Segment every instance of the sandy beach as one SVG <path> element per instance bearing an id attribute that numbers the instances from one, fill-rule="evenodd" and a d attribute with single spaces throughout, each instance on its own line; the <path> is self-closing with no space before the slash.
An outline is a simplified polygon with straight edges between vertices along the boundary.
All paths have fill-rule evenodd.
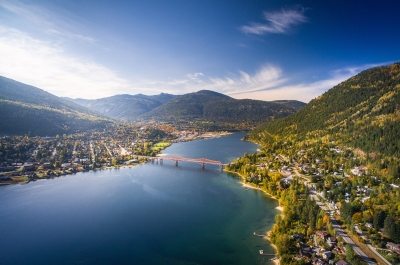
<path id="1" fill-rule="evenodd" d="M 270 194 L 264 190 L 261 189 L 261 188 L 250 185 L 243 182 L 242 181 L 242 186 L 246 188 L 256 189 L 261 191 L 265 193 L 271 197 L 272 198 L 276 200 L 278 200 L 276 197 Z M 274 248 L 276 253 L 278 252 L 277 249 L 277 247 L 273 244 L 271 242 L 269 236 L 270 231 L 268 231 L 266 237 L 263 238 L 267 239 L 270 243 L 270 246 Z M 272 261 L 275 265 L 279 265 L 280 263 L 280 259 L 274 259 L 276 260 L 272 260 Z M 284 208 L 282 206 L 278 206 L 274 208 L 278 210 L 278 211 L 283 212 Z"/>

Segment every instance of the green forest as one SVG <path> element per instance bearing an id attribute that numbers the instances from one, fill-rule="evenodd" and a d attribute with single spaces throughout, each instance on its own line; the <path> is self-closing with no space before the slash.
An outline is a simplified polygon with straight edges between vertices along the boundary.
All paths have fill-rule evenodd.
<path id="1" fill-rule="evenodd" d="M 227 170 L 239 173 L 244 180 L 278 198 L 280 205 L 285 207 L 283 216 L 277 216 L 277 222 L 270 235 L 271 240 L 276 245 L 283 264 L 302 264 L 306 261 L 297 254 L 302 247 L 292 236 L 300 232 L 311 244 L 310 235 L 318 230 L 325 230 L 331 235 L 335 234 L 329 221 L 329 217 L 309 200 L 309 192 L 315 192 L 322 202 L 337 208 L 336 219 L 362 243 L 369 242 L 379 249 L 385 249 L 388 242 L 400 243 L 400 96 L 400 63 L 390 65 L 369 69 L 341 83 L 315 99 L 297 112 L 287 117 L 260 125 L 249 133 L 246 139 L 261 144 L 260 152 L 255 154 L 246 154 L 226 167 Z M 359 264 L 363 263 L 349 246 L 342 249 L 350 254 L 345 258 L 352 264 Z M 400 263 L 400 255 L 381 253 L 394 264 Z M 363 238 L 355 232 L 356 224 L 363 232 Z M 335 253 L 336 260 L 341 253 Z"/>

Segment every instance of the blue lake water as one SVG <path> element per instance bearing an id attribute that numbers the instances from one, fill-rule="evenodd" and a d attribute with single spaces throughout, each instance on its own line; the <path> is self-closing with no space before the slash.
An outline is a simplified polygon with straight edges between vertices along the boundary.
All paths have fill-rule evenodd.
<path id="1" fill-rule="evenodd" d="M 220 171 L 218 166 L 206 165 L 205 170 L 198 164 L 180 162 L 178 167 L 171 160 L 161 163 L 147 163 L 135 167 L 79 173 L 58 178 L 33 182 L 23 185 L 0 186 L 0 264 L 269 264 L 268 257 L 259 255 L 260 248 L 267 253 L 274 253 L 272 247 L 262 238 L 253 236 L 253 232 L 264 232 L 270 230 L 274 222 L 277 203 L 260 191 L 243 189 L 237 177 Z M 225 163 L 243 155 L 244 152 L 253 153 L 258 148 L 255 144 L 239 140 L 245 133 L 236 133 L 227 137 L 174 144 L 162 152 L 171 155 L 178 155 L 197 158 L 204 157 L 221 161 Z"/>

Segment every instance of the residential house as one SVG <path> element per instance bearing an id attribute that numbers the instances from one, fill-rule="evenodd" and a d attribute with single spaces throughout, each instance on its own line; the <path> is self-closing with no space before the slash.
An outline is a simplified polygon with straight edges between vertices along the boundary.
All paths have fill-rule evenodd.
<path id="1" fill-rule="evenodd" d="M 327 242 L 330 246 L 336 245 L 337 244 L 337 240 L 336 237 L 328 237 Z"/>
<path id="2" fill-rule="evenodd" d="M 372 223 L 366 222 L 365 227 L 373 229 L 371 228 L 373 228 L 373 224 Z"/>
<path id="3" fill-rule="evenodd" d="M 329 234 L 325 231 L 317 231 L 316 234 L 317 236 L 325 240 L 328 235 Z"/>
<path id="4" fill-rule="evenodd" d="M 332 252 L 330 251 L 326 251 L 322 253 L 322 257 L 327 260 L 329 260 L 332 256 Z"/>
<path id="5" fill-rule="evenodd" d="M 45 162 L 47 163 L 43 163 L 42 166 L 44 169 L 47 169 L 52 167 L 52 164 L 49 162 Z"/>
<path id="6" fill-rule="evenodd" d="M 396 253 L 400 255 L 400 246 L 399 244 L 391 243 L 393 242 L 388 242 L 386 245 L 387 248 L 392 250 L 396 252 Z"/>
<path id="7" fill-rule="evenodd" d="M 337 265 L 352 265 L 344 260 L 339 260 L 339 261 L 334 264 Z"/>
<path id="8" fill-rule="evenodd" d="M 295 240 L 300 239 L 304 239 L 304 234 L 300 233 L 296 233 L 292 235 L 292 238 Z"/>
<path id="9" fill-rule="evenodd" d="M 311 264 L 316 265 L 325 265 L 328 263 L 323 259 L 313 258 Z"/>
<path id="10" fill-rule="evenodd" d="M 351 168 L 351 172 L 356 176 L 362 176 L 363 174 L 364 169 L 360 167 L 356 167 L 352 169 Z"/>
<path id="11" fill-rule="evenodd" d="M 306 257 L 311 258 L 312 256 L 312 251 L 310 247 L 303 247 L 305 248 L 301 248 L 299 252 L 300 256 L 302 257 Z"/>
<path id="12" fill-rule="evenodd" d="M 61 164 L 61 166 L 62 168 L 71 167 L 72 164 L 70 163 L 65 163 Z"/>
<path id="13" fill-rule="evenodd" d="M 35 170 L 35 166 L 32 164 L 25 164 L 22 166 L 24 170 L 29 171 Z"/>

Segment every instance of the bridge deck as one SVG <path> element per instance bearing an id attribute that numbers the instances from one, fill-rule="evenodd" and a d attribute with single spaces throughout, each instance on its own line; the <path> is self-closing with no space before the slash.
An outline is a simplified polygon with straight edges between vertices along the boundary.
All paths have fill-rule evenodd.
<path id="1" fill-rule="evenodd" d="M 180 161 L 189 162 L 198 163 L 202 165 L 209 164 L 221 166 L 225 165 L 220 161 L 207 159 L 208 158 L 187 158 L 179 156 L 159 156 L 156 158 L 166 160 L 171 160 L 176 162 Z"/>

